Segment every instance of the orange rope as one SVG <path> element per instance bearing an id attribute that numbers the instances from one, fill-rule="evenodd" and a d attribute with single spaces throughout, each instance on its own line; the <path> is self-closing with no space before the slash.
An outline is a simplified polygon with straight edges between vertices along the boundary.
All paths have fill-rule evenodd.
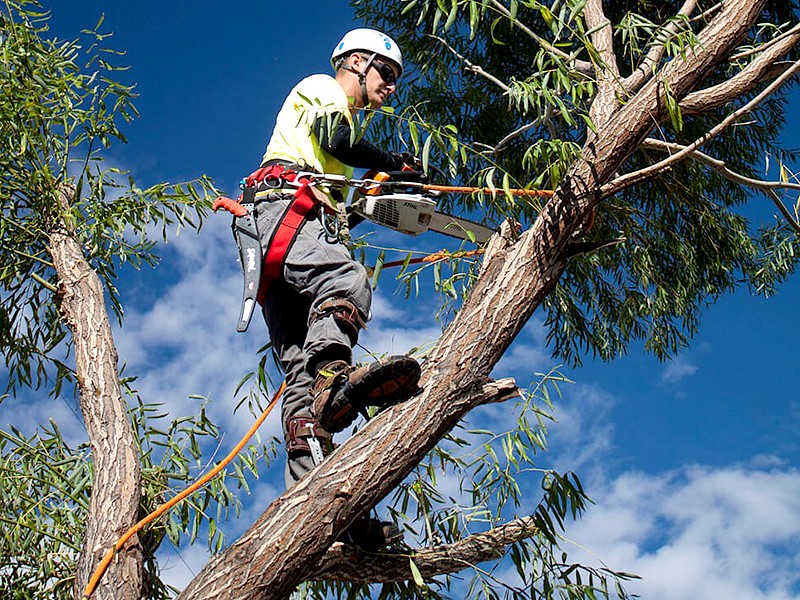
<path id="1" fill-rule="evenodd" d="M 452 253 L 445 250 L 440 251 L 421 257 L 412 258 L 407 261 L 405 260 L 392 261 L 383 263 L 381 268 L 390 268 L 410 264 L 431 263 L 449 259 L 459 258 L 463 258 L 482 254 L 485 250 L 481 249 L 476 249 L 478 250 L 463 251 Z"/>
<path id="2" fill-rule="evenodd" d="M 241 440 L 219 464 L 194 483 L 167 502 L 161 505 L 142 519 L 121 536 L 108 551 L 92 575 L 83 594 L 83 600 L 89 600 L 97 585 L 104 574 L 115 554 L 120 551 L 126 542 L 141 529 L 203 486 L 214 477 L 231 462 L 255 433 L 274 407 L 284 391 L 287 383 L 284 380 L 266 408 Z"/>
<path id="3" fill-rule="evenodd" d="M 426 184 L 421 187 L 424 191 L 439 191 L 444 192 L 467 193 L 497 194 L 508 193 L 512 195 L 542 197 L 551 197 L 555 194 L 553 190 L 522 189 L 516 188 L 507 189 L 503 188 L 473 187 Z"/>

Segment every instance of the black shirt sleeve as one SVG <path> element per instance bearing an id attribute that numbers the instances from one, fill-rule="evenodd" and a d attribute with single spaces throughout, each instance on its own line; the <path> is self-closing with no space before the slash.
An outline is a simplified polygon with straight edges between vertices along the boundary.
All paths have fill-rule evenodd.
<path id="1" fill-rule="evenodd" d="M 383 171 L 398 171 L 402 169 L 404 163 L 398 155 L 382 150 L 362 137 L 351 144 L 351 127 L 345 118 L 341 118 L 334 124 L 322 116 L 314 122 L 313 132 L 317 137 L 320 147 L 342 163 L 355 168 L 372 169 Z"/>

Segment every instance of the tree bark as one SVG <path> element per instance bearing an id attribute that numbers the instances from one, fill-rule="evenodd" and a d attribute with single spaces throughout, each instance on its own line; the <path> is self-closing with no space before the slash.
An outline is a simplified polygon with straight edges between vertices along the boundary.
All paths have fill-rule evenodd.
<path id="1" fill-rule="evenodd" d="M 407 581 L 414 578 L 409 564 L 412 558 L 423 579 L 430 580 L 437 576 L 462 571 L 468 566 L 501 558 L 506 548 L 511 544 L 534 535 L 538 530 L 532 517 L 522 517 L 483 533 L 472 535 L 455 543 L 437 547 L 425 548 L 410 554 L 367 554 L 352 546 L 337 544 L 328 551 L 314 571 L 309 575 L 308 580 L 334 580 L 365 584 Z"/>
<path id="2" fill-rule="evenodd" d="M 49 247 L 59 282 L 57 297 L 60 312 L 72 332 L 80 405 L 91 446 L 94 465 L 94 479 L 82 550 L 78 562 L 75 581 L 75 597 L 80 598 L 98 562 L 118 538 L 136 522 L 141 490 L 140 466 L 136 438 L 120 389 L 117 356 L 104 299 L 104 292 L 100 279 L 84 257 L 81 246 L 69 221 L 69 199 L 72 189 L 65 185 L 58 193 L 62 216 L 56 218 L 49 234 Z M 96 600 L 134 600 L 140 597 L 142 586 L 142 554 L 138 541 L 134 540 L 113 560 L 92 597 Z"/>
<path id="3" fill-rule="evenodd" d="M 314 471 L 272 503 L 251 528 L 221 555 L 214 557 L 179 597 L 185 599 L 247 599 L 286 598 L 298 583 L 309 577 L 339 533 L 393 490 L 436 443 L 474 406 L 508 395 L 499 382 L 488 381 L 488 374 L 566 269 L 568 247 L 600 198 L 599 189 L 646 137 L 656 123 L 664 118 L 664 82 L 679 100 L 695 88 L 714 66 L 720 63 L 751 28 L 765 0 L 729 0 L 701 33 L 697 50 L 670 62 L 649 82 L 607 118 L 532 227 L 510 246 L 497 245 L 463 306 L 423 366 L 422 394 L 377 416 Z"/>

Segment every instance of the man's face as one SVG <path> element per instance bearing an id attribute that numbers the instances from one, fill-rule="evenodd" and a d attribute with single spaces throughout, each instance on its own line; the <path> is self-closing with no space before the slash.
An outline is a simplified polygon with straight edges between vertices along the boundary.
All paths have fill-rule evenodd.
<path id="1" fill-rule="evenodd" d="M 389 61 L 376 57 L 372 62 L 369 67 L 366 74 L 366 82 L 368 101 L 372 108 L 380 108 L 386 101 L 391 94 L 395 92 L 398 73 L 397 67 Z"/>

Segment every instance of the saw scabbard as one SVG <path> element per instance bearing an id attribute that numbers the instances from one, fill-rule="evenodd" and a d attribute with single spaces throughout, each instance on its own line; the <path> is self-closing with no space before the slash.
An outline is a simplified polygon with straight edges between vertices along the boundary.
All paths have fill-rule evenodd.
<path id="1" fill-rule="evenodd" d="M 256 220 L 254 213 L 254 199 L 247 196 L 254 196 L 253 188 L 245 188 L 241 204 L 247 209 L 245 214 L 233 218 L 232 229 L 239 251 L 239 255 L 243 276 L 243 294 L 237 332 L 243 332 L 247 330 L 253 313 L 260 284 L 263 258 Z"/>

